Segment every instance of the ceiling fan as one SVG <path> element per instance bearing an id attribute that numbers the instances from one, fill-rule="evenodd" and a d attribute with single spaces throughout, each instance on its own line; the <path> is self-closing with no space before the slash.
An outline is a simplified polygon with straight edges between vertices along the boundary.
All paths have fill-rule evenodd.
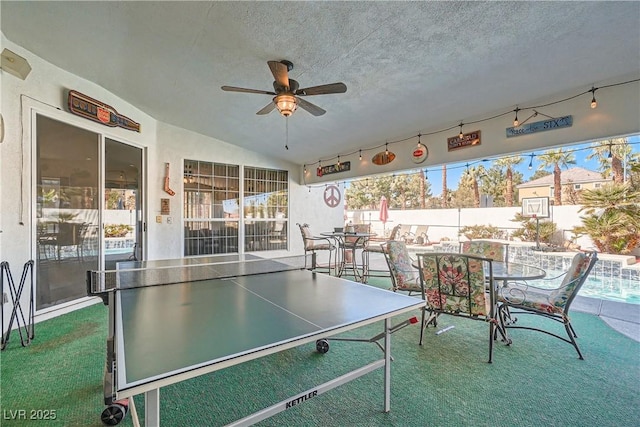
<path id="1" fill-rule="evenodd" d="M 326 113 L 325 110 L 299 97 L 306 96 L 339 93 L 345 93 L 348 87 L 343 83 L 335 83 L 300 89 L 297 81 L 289 78 L 287 73 L 293 69 L 293 63 L 286 60 L 280 61 L 268 61 L 268 65 L 275 79 L 273 83 L 274 91 L 267 91 L 227 86 L 222 86 L 221 89 L 225 91 L 250 93 L 271 95 L 275 95 L 272 102 L 257 112 L 258 115 L 265 115 L 277 108 L 280 113 L 285 117 L 291 116 L 298 106 L 315 116 L 320 116 Z"/>

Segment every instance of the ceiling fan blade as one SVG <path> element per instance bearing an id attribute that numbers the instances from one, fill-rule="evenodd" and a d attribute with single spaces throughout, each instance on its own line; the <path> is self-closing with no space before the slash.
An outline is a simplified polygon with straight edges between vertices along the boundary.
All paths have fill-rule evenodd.
<path id="1" fill-rule="evenodd" d="M 298 106 L 304 109 L 310 113 L 315 116 L 320 116 L 326 113 L 327 112 L 323 109 L 301 98 L 297 98 L 296 97 Z"/>
<path id="2" fill-rule="evenodd" d="M 347 90 L 346 84 L 340 82 L 339 83 L 335 83 L 323 85 L 300 89 L 295 92 L 296 95 L 306 96 L 311 95 L 331 94 L 336 93 L 345 93 Z"/>
<path id="3" fill-rule="evenodd" d="M 243 88 L 228 86 L 223 86 L 220 88 L 224 91 L 237 92 L 250 93 L 259 94 L 276 95 L 276 93 L 275 92 L 259 90 Z"/>
<path id="4" fill-rule="evenodd" d="M 289 87 L 288 66 L 282 62 L 274 61 L 268 61 L 268 64 L 276 82 L 283 87 Z"/>
<path id="5" fill-rule="evenodd" d="M 276 106 L 274 102 L 270 102 L 270 103 L 256 113 L 258 115 L 265 115 L 269 113 L 274 110 Z"/>

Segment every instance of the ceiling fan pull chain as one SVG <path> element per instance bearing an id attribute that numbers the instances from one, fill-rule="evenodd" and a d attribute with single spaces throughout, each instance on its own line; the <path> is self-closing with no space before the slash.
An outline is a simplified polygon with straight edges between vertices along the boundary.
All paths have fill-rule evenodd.
<path id="1" fill-rule="evenodd" d="M 287 151 L 289 149 L 288 144 L 288 117 L 285 117 L 286 129 L 286 138 L 285 147 Z"/>

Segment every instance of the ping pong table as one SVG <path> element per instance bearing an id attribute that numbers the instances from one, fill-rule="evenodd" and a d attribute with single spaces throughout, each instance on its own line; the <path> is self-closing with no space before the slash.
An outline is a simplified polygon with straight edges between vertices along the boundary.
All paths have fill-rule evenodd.
<path id="1" fill-rule="evenodd" d="M 314 341 L 319 352 L 326 353 L 328 340 L 334 335 L 382 320 L 385 326 L 380 334 L 370 340 L 383 349 L 384 357 L 243 418 L 229 425 L 240 426 L 251 425 L 377 369 L 384 368 L 384 412 L 390 411 L 391 351 L 391 333 L 413 321 L 407 321 L 395 326 L 391 326 L 391 317 L 424 307 L 423 300 L 304 269 L 304 256 L 272 259 L 230 257 L 208 263 L 204 260 L 188 261 L 183 260 L 119 265 L 117 270 L 87 273 L 88 292 L 93 295 L 108 295 L 109 315 L 109 335 L 107 341 L 107 359 L 104 382 L 105 404 L 109 406 L 101 418 L 105 424 L 116 425 L 125 414 L 114 410 L 122 400 L 145 393 L 145 426 L 160 426 L 160 388 Z M 383 346 L 376 341 L 384 339 Z"/>

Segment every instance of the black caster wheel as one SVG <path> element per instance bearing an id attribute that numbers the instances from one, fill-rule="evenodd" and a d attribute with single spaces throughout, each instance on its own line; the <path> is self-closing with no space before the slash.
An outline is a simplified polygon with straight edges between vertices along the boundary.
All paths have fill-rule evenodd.
<path id="1" fill-rule="evenodd" d="M 321 339 L 316 341 L 316 349 L 319 353 L 323 354 L 328 352 L 329 350 L 329 344 L 328 340 L 324 339 Z"/>
<path id="2" fill-rule="evenodd" d="M 120 423 L 123 419 L 127 412 L 128 408 L 125 404 L 117 403 L 113 403 L 104 410 L 101 415 L 101 420 L 103 424 L 108 425 L 116 425 Z"/>

